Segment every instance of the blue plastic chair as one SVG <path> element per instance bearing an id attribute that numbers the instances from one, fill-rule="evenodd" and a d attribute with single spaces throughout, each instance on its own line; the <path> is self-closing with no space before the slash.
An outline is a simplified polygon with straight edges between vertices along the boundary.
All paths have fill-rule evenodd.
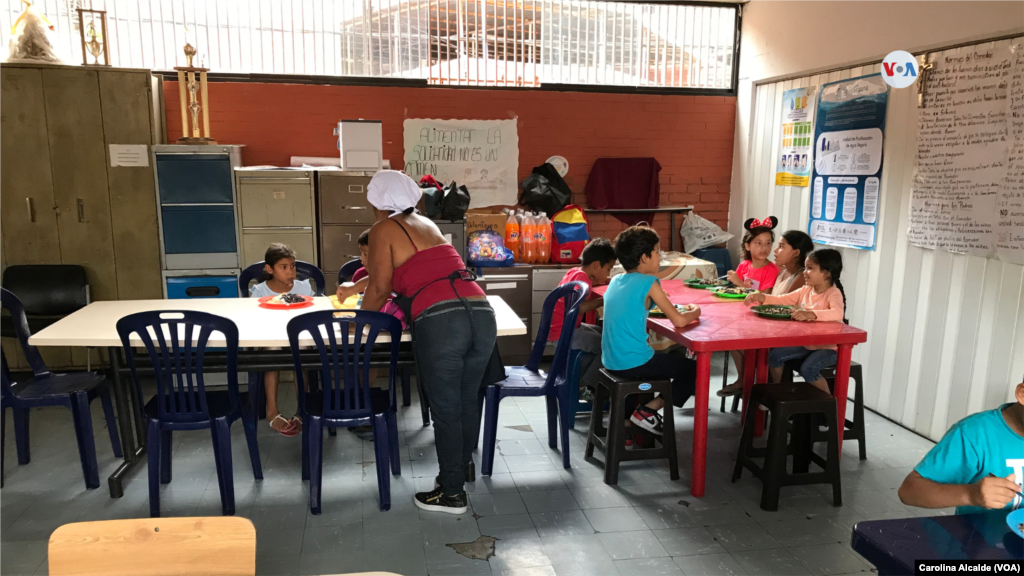
<path id="1" fill-rule="evenodd" d="M 0 488 L 3 484 L 3 452 L 6 409 L 12 409 L 16 447 L 19 466 L 30 463 L 29 438 L 30 408 L 51 406 L 63 406 L 71 410 L 81 463 L 87 489 L 99 488 L 99 476 L 90 409 L 90 402 L 99 396 L 103 407 L 114 455 L 121 459 L 122 451 L 107 378 L 96 372 L 76 372 L 56 375 L 48 370 L 36 347 L 27 344 L 31 334 L 23 305 L 13 293 L 6 289 L 0 289 L 0 302 L 9 312 L 19 342 L 34 375 L 25 382 L 16 383 L 12 380 L 5 355 L 2 359 L 2 384 L 0 388 Z"/>
<path id="2" fill-rule="evenodd" d="M 325 278 L 323 272 L 315 265 L 302 261 L 296 260 L 296 275 L 298 280 L 312 280 L 314 284 L 314 296 L 323 296 L 325 287 Z M 251 283 L 260 279 L 264 270 L 265 265 L 264 261 L 260 261 L 249 266 L 242 271 L 238 278 L 239 293 L 241 297 L 248 297 Z"/>
<path id="3" fill-rule="evenodd" d="M 286 326 L 298 381 L 298 409 L 303 421 L 302 438 L 302 478 L 310 483 L 310 510 L 315 515 L 321 514 L 321 494 L 323 455 L 323 429 L 325 425 L 335 427 L 371 426 L 375 451 L 380 511 L 388 511 L 391 505 L 389 472 L 400 476 L 400 459 L 398 438 L 395 376 L 402 330 L 400 322 L 392 315 L 364 310 L 337 312 L 328 310 L 312 312 L 295 317 Z M 370 354 L 382 329 L 391 335 L 388 391 L 369 387 Z M 321 365 L 313 369 L 302 365 L 299 340 L 303 333 L 309 334 L 319 353 Z M 324 389 L 317 391 L 306 391 L 303 380 L 305 370 L 320 372 Z"/>
<path id="4" fill-rule="evenodd" d="M 171 481 L 171 443 L 173 430 L 211 430 L 223 515 L 234 515 L 235 508 L 230 426 L 241 417 L 248 446 L 254 477 L 259 480 L 263 478 L 257 442 L 254 415 L 243 407 L 238 388 L 237 373 L 238 331 L 236 325 L 226 318 L 202 312 L 169 310 L 137 313 L 119 319 L 116 326 L 132 376 L 138 401 L 147 419 L 147 441 L 150 511 L 151 517 L 160 517 L 159 486 Z M 213 332 L 221 332 L 226 339 L 228 387 L 226 391 L 210 391 L 206 389 L 203 363 L 209 339 Z M 143 405 L 142 387 L 137 374 L 133 349 L 140 342 L 145 348 L 154 367 L 157 393 Z M 133 334 L 137 336 L 133 345 L 131 338 Z"/>
<path id="5" fill-rule="evenodd" d="M 728 271 L 731 270 L 731 260 L 729 251 L 724 248 L 705 248 L 696 250 L 691 254 L 697 258 L 699 258 L 714 263 L 716 266 L 719 277 L 725 276 Z"/>
<path id="6" fill-rule="evenodd" d="M 360 259 L 354 259 L 342 266 L 338 273 L 338 283 L 339 285 L 345 282 L 350 282 L 355 272 L 359 270 L 363 265 Z"/>
<path id="7" fill-rule="evenodd" d="M 501 382 L 488 386 L 486 392 L 482 465 L 482 474 L 488 477 L 492 474 L 500 401 L 507 397 L 546 396 L 547 408 L 549 447 L 557 448 L 557 419 L 561 418 L 561 435 L 563 462 L 565 468 L 570 468 L 570 452 L 568 442 L 568 430 L 576 413 L 570 407 L 566 371 L 573 333 L 575 329 L 580 305 L 587 297 L 590 288 L 580 282 L 569 282 L 555 289 L 546 297 L 534 347 L 526 366 L 506 367 L 507 378 Z M 550 371 L 546 374 L 539 367 L 547 342 L 553 312 L 559 298 L 564 300 L 564 313 L 562 327 Z"/>

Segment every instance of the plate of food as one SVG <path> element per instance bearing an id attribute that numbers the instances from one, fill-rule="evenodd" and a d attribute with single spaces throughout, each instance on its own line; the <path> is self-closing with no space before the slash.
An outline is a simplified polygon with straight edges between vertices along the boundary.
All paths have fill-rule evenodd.
<path id="1" fill-rule="evenodd" d="M 658 306 L 654 306 L 649 312 L 649 317 L 660 318 L 666 318 L 665 313 Z M 681 314 L 691 311 L 693 309 L 693 305 L 675 305 L 676 310 Z"/>
<path id="2" fill-rule="evenodd" d="M 692 278 L 684 281 L 684 284 L 688 287 L 695 289 L 708 289 L 716 287 L 726 286 L 730 283 L 728 281 L 716 278 L 705 279 L 701 278 Z"/>
<path id="3" fill-rule="evenodd" d="M 772 305 L 758 305 L 750 308 L 755 314 L 761 317 L 776 319 L 783 319 L 787 320 L 791 319 L 791 315 L 793 310 L 792 306 Z"/>
<path id="4" fill-rule="evenodd" d="M 281 310 L 305 308 L 313 305 L 313 297 L 287 293 L 274 296 L 267 296 L 259 298 L 259 306 L 264 308 Z"/>
<path id="5" fill-rule="evenodd" d="M 717 296 L 729 299 L 743 299 L 748 295 L 757 292 L 757 289 L 743 287 L 731 286 L 726 287 L 716 287 L 708 288 L 708 290 Z"/>
<path id="6" fill-rule="evenodd" d="M 358 294 L 351 296 L 341 302 L 336 295 L 331 295 L 328 297 L 335 309 L 358 309 L 361 303 L 363 295 L 362 294 Z"/>

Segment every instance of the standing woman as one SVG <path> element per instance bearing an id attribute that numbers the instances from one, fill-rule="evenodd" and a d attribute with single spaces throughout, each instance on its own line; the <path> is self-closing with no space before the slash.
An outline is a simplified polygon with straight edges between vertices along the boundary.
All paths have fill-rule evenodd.
<path id="1" fill-rule="evenodd" d="M 465 263 L 432 221 L 414 212 L 422 192 L 411 178 L 399 171 L 385 170 L 377 173 L 367 187 L 368 199 L 376 212 L 376 222 L 370 229 L 368 262 L 369 281 L 361 306 L 364 310 L 379 311 L 393 291 L 398 295 L 395 299 L 411 322 L 421 385 L 430 403 L 434 424 L 436 448 L 440 470 L 437 487 L 432 491 L 415 494 L 415 505 L 421 509 L 460 514 L 467 512 L 467 496 L 464 490 L 466 467 L 479 433 L 478 395 L 482 379 L 496 341 L 495 315 L 482 290 L 465 269 Z"/>

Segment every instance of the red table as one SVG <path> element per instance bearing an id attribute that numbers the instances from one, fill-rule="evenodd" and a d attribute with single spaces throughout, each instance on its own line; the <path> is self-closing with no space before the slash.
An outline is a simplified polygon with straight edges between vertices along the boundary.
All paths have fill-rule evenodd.
<path id="1" fill-rule="evenodd" d="M 867 331 L 837 322 L 799 322 L 759 318 L 738 301 L 724 300 L 704 290 L 689 289 L 679 281 L 663 281 L 662 285 L 674 304 L 696 303 L 702 307 L 699 321 L 682 328 L 675 328 L 668 319 L 647 319 L 649 329 L 680 344 L 696 354 L 697 365 L 691 494 L 702 498 L 705 488 L 705 483 L 710 367 L 712 353 L 718 351 L 745 350 L 747 360 L 745 364 L 743 402 L 745 412 L 753 383 L 768 381 L 767 358 L 768 349 L 787 346 L 838 345 L 834 395 L 837 402 L 837 422 L 845 422 L 850 360 L 853 345 L 867 341 Z M 839 445 L 842 449 L 843 430 L 840 426 Z M 604 294 L 601 287 L 594 290 Z"/>

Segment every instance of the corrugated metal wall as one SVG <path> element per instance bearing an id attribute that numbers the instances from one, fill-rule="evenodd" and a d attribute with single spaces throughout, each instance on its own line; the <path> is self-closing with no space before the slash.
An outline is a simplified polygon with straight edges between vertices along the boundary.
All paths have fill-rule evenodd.
<path id="1" fill-rule="evenodd" d="M 880 210 L 875 252 L 842 248 L 844 263 L 843 282 L 847 292 L 849 322 L 868 331 L 868 342 L 854 348 L 853 359 L 864 366 L 866 406 L 930 438 L 938 440 L 949 427 L 964 416 L 1011 400 L 1015 384 L 1024 376 L 1024 267 L 1000 261 L 912 247 L 907 242 L 908 216 L 916 151 L 917 121 L 917 89 L 891 89 L 885 137 Z M 775 161 L 780 143 L 782 94 L 790 88 L 818 86 L 829 82 L 880 72 L 879 64 L 755 86 L 755 106 L 746 181 L 750 184 L 743 203 L 743 217 L 775 215 L 780 219 L 779 230 L 807 229 L 810 188 L 774 186 Z M 976 45 L 983 48 L 1012 43 L 1004 40 Z M 973 46 L 941 52 L 952 55 Z"/>

